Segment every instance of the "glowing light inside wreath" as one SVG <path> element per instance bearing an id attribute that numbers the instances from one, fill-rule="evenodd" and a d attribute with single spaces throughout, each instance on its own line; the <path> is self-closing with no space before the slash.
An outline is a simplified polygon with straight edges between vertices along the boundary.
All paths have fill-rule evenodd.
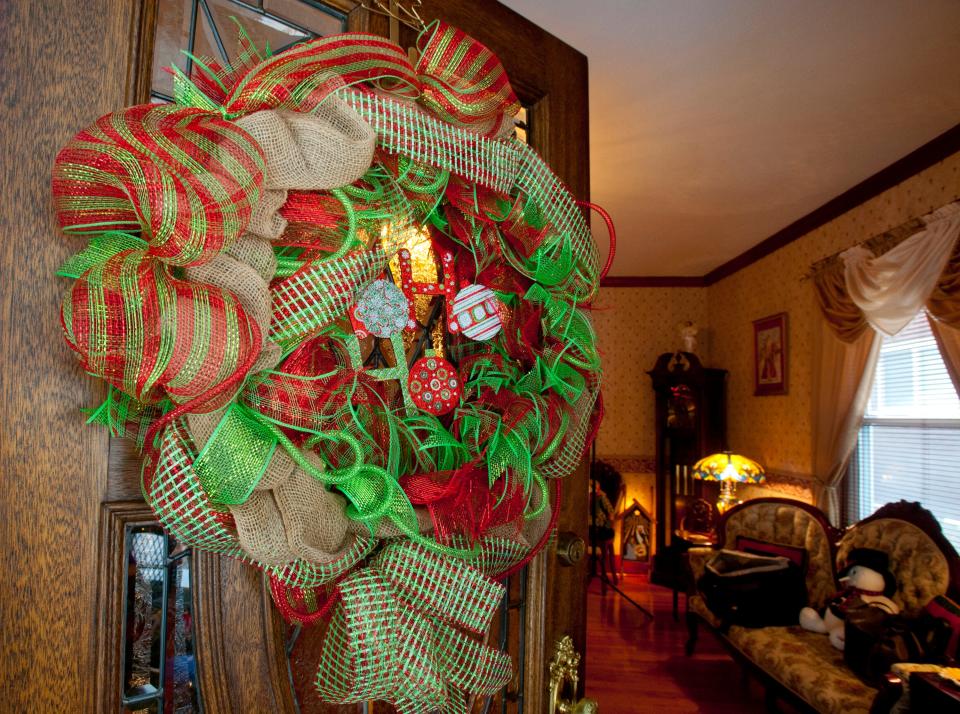
<path id="1" fill-rule="evenodd" d="M 399 244 L 400 250 L 405 249 L 410 252 L 412 273 L 415 281 L 431 283 L 438 281 L 438 271 L 429 232 L 423 227 L 406 230 L 403 235 L 393 236 L 390 224 L 385 224 L 381 230 L 381 240 L 386 250 L 391 242 Z M 395 256 L 390 262 L 390 270 L 396 276 L 400 275 L 399 258 Z"/>
<path id="2" fill-rule="evenodd" d="M 398 235 L 392 230 L 392 224 L 386 223 L 381 229 L 381 242 L 385 251 L 390 251 L 391 246 L 398 246 L 398 250 L 409 250 L 411 258 L 411 270 L 413 278 L 416 282 L 432 283 L 439 280 L 439 271 L 429 232 L 425 227 L 409 228 Z M 414 295 L 413 299 L 417 318 L 423 325 L 427 322 L 433 298 L 427 295 Z M 439 356 L 444 357 L 443 338 L 444 326 L 441 321 L 437 321 L 431 334 L 431 342 L 435 352 Z M 400 272 L 399 256 L 394 256 L 389 263 L 389 268 L 392 275 L 399 278 Z M 414 341 L 415 335 L 405 331 L 403 335 L 405 347 L 409 349 Z"/>

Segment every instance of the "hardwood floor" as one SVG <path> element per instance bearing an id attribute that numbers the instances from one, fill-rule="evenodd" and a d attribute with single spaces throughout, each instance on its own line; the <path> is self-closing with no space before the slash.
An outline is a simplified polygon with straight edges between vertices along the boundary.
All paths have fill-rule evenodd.
<path id="1" fill-rule="evenodd" d="M 601 714 L 761 714 L 765 712 L 762 688 L 755 682 L 742 677 L 740 668 L 722 649 L 719 643 L 708 633 L 702 630 L 694 657 L 685 657 L 686 627 L 683 618 L 683 596 L 680 600 L 680 622 L 672 618 L 672 591 L 649 583 L 645 575 L 627 575 L 621 589 L 655 615 L 653 621 L 611 589 L 602 596 L 600 580 L 595 577 L 588 591 L 586 676 L 586 695 L 599 703 Z"/>

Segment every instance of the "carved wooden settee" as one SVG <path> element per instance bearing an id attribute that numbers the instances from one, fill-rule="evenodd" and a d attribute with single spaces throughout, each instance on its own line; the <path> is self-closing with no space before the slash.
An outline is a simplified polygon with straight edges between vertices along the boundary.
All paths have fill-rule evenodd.
<path id="1" fill-rule="evenodd" d="M 839 587 L 836 574 L 852 548 L 865 547 L 886 551 L 899 587 L 894 599 L 906 615 L 917 614 L 934 596 L 948 594 L 955 598 L 960 584 L 960 558 L 943 535 L 935 518 L 918 504 L 903 501 L 885 506 L 873 515 L 842 532 L 832 527 L 821 511 L 802 502 L 776 498 L 750 500 L 729 510 L 718 525 L 718 547 L 735 548 L 739 537 L 807 549 L 806 580 L 809 604 L 819 610 Z M 780 697 L 801 710 L 833 714 L 864 714 L 886 710 L 890 692 L 881 693 L 862 682 L 844 663 L 843 653 L 833 648 L 826 636 L 805 631 L 799 625 L 787 627 L 746 628 L 732 625 L 726 633 L 719 631 L 720 621 L 709 609 L 695 587 L 715 549 L 697 548 L 687 553 L 692 586 L 689 594 L 687 620 L 690 635 L 686 654 L 693 654 L 700 624 L 705 623 L 733 655 L 765 685 L 769 703 Z"/>

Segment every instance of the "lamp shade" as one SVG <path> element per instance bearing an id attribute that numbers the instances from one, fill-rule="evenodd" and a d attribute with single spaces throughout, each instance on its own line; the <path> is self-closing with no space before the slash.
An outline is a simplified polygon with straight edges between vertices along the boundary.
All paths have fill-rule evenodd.
<path id="1" fill-rule="evenodd" d="M 693 468 L 693 478 L 711 481 L 730 481 L 757 484 L 766 482 L 764 468 L 758 463 L 749 458 L 726 451 L 710 455 L 698 461 Z"/>

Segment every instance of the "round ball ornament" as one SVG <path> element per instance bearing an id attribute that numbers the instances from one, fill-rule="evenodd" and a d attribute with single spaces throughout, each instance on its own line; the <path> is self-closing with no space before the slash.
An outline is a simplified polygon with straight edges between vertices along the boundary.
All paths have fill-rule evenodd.
<path id="1" fill-rule="evenodd" d="M 460 290 L 454 299 L 451 310 L 453 317 L 448 326 L 451 332 L 460 332 L 468 338 L 478 341 L 485 341 L 493 338 L 502 330 L 502 324 L 497 297 L 491 289 L 481 284 L 471 284 Z"/>
<path id="2" fill-rule="evenodd" d="M 412 400 L 421 409 L 438 416 L 451 412 L 459 405 L 461 396 L 461 382 L 459 374 L 454 366 L 445 359 L 434 356 L 420 358 L 411 368 L 408 380 L 408 386 Z"/>
<path id="3" fill-rule="evenodd" d="M 363 292 L 357 302 L 353 315 L 365 328 L 367 332 L 378 337 L 387 338 L 397 334 L 407 327 L 411 327 L 409 315 L 409 302 L 405 295 L 391 282 L 381 278 L 372 282 Z"/>

